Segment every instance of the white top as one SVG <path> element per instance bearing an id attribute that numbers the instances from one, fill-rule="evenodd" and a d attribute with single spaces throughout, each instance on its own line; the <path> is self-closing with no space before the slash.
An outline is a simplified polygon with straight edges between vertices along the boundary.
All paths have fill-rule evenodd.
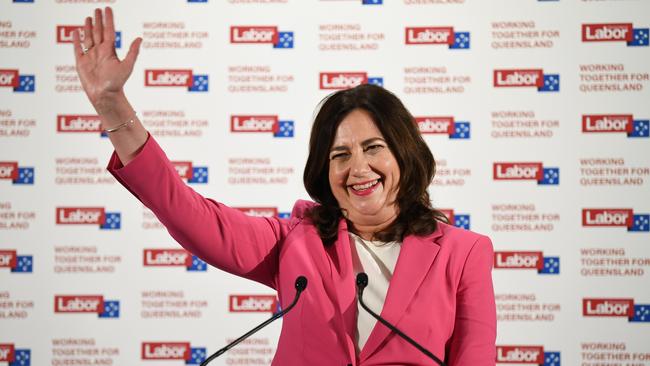
<path id="1" fill-rule="evenodd" d="M 365 289 L 363 295 L 364 303 L 377 314 L 381 313 L 385 300 L 390 281 L 391 280 L 401 247 L 401 243 L 397 242 L 392 242 L 370 241 L 363 239 L 356 234 L 350 233 L 350 242 L 353 243 L 352 248 L 352 256 L 355 275 L 361 272 L 365 272 L 368 276 L 368 285 Z M 371 332 L 377 321 L 357 302 L 357 353 L 361 350 L 365 344 Z"/>

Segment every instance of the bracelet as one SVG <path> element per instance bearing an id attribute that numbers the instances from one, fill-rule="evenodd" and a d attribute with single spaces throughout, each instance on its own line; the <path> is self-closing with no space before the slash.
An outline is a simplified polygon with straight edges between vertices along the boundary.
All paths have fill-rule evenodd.
<path id="1" fill-rule="evenodd" d="M 128 121 L 114 127 L 108 129 L 104 129 L 104 132 L 109 133 L 111 133 L 121 129 L 129 125 L 134 123 L 136 116 L 136 112 L 134 112 L 134 117 L 129 120 Z"/>

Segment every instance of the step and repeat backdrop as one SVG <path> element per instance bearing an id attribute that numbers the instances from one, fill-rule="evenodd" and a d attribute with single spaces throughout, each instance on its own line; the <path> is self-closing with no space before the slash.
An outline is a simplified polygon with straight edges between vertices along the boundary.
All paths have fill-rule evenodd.
<path id="1" fill-rule="evenodd" d="M 0 365 L 196 365 L 212 352 L 268 317 L 279 308 L 273 290 L 214 269 L 180 248 L 148 209 L 126 191 L 104 170 L 112 149 L 76 76 L 70 35 L 97 6 L 111 5 L 115 11 L 118 55 L 124 56 L 135 36 L 144 37 L 138 62 L 125 89 L 143 124 L 162 145 L 183 179 L 198 192 L 254 215 L 287 217 L 295 200 L 309 198 L 301 184 L 309 133 L 317 104 L 330 92 L 362 83 L 380 84 L 397 94 L 412 112 L 439 165 L 430 189 L 434 205 L 445 210 L 454 225 L 490 235 L 495 247 L 493 275 L 498 315 L 497 363 L 527 365 L 650 366 L 650 5 L 647 1 L 527 0 L 203 0 L 104 0 L 2 0 L 0 7 Z M 278 321 L 214 362 L 218 365 L 268 365 L 273 357 L 281 325 Z"/>

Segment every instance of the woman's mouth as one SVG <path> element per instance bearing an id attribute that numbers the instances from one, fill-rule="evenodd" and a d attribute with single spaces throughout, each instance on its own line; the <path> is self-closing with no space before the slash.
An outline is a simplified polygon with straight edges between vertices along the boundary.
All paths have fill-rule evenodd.
<path id="1" fill-rule="evenodd" d="M 379 188 L 380 179 L 376 179 L 374 180 L 365 182 L 357 184 L 350 185 L 349 187 L 351 192 L 356 195 L 363 196 L 368 195 L 375 191 L 378 186 Z"/>

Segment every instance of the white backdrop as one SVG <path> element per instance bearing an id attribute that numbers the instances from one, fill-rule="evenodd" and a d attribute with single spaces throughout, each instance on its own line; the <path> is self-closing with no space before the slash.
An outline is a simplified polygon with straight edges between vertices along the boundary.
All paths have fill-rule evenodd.
<path id="1" fill-rule="evenodd" d="M 99 132 L 98 121 L 75 76 L 70 34 L 96 6 L 114 6 L 120 56 L 136 36 L 144 36 L 141 53 L 126 91 L 146 127 L 154 135 L 192 187 L 204 194 L 257 215 L 287 215 L 296 199 L 307 198 L 301 179 L 315 105 L 338 85 L 360 82 L 380 83 L 398 95 L 417 118 L 438 163 L 438 175 L 430 189 L 435 206 L 446 209 L 456 224 L 490 236 L 496 246 L 494 280 L 498 311 L 498 363 L 561 365 L 650 365 L 650 231 L 650 140 L 648 136 L 650 69 L 650 5 L 645 1 L 419 0 L 354 1 L 278 0 L 181 1 L 5 1 L 0 4 L 0 365 L 163 365 L 198 364 L 206 351 L 213 351 L 265 319 L 277 308 L 273 291 L 211 268 L 181 250 L 151 214 L 104 170 L 112 146 Z M 280 320 L 214 363 L 222 365 L 269 365 L 280 329 Z M 182 86 L 150 86 L 164 81 L 186 79 Z M 253 33 L 263 43 L 240 43 Z"/>

